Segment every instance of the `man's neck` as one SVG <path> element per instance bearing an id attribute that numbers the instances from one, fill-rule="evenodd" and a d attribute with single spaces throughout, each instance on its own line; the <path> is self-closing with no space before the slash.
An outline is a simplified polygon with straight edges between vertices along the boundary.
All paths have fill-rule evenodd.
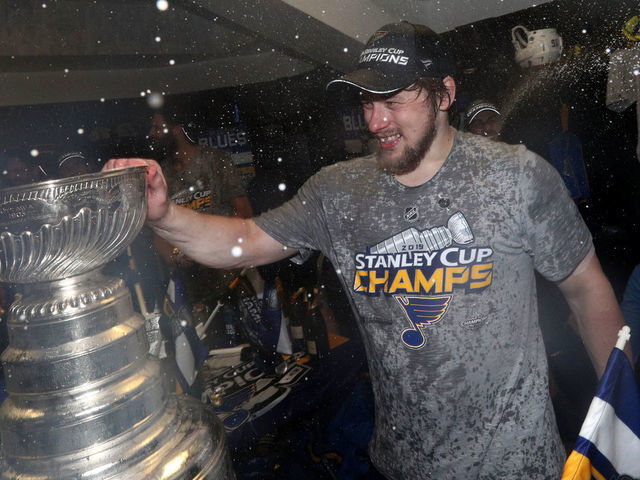
<path id="1" fill-rule="evenodd" d="M 425 183 L 435 176 L 446 160 L 453 146 L 455 131 L 448 123 L 443 123 L 439 128 L 432 144 L 428 151 L 422 159 L 418 167 L 412 172 L 402 175 L 396 176 L 396 179 L 402 184 L 409 187 L 419 186 Z"/>

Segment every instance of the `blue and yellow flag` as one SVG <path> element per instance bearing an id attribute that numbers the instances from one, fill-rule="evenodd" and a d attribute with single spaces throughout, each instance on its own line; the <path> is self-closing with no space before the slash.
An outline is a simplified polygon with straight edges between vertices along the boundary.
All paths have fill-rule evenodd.
<path id="1" fill-rule="evenodd" d="M 182 391 L 198 397 L 200 392 L 194 386 L 196 376 L 208 354 L 208 349 L 198 336 L 192 315 L 192 309 L 187 299 L 182 281 L 176 277 L 171 277 L 163 304 L 163 316 L 160 320 L 164 326 L 163 333 L 167 341 L 167 353 L 175 358 L 177 378 Z"/>
<path id="2" fill-rule="evenodd" d="M 611 354 L 605 371 L 584 421 L 574 448 L 565 464 L 562 480 L 605 480 L 635 478 L 640 478 L 640 391 L 629 361 L 620 348 L 615 347 Z"/>

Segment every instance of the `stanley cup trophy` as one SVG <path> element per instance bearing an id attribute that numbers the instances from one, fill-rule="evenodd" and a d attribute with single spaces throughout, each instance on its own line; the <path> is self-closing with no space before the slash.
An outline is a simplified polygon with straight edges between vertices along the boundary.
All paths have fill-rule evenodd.
<path id="1" fill-rule="evenodd" d="M 10 307 L 8 321 L 9 347 L 1 354 L 8 394 L 0 409 L 1 479 L 58 480 L 133 480 L 234 479 L 222 423 L 196 399 L 170 394 L 163 385 L 159 361 L 149 355 L 144 319 L 134 311 L 130 293 L 122 280 L 101 274 L 101 267 L 124 250 L 140 231 L 146 216 L 145 167 L 138 167 L 67 178 L 0 190 L 0 281 L 21 284 L 23 291 Z"/>

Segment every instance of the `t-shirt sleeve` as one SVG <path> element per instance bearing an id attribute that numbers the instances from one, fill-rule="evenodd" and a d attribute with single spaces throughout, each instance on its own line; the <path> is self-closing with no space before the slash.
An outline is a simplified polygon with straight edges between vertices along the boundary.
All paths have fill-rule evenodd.
<path id="1" fill-rule="evenodd" d="M 266 212 L 255 218 L 256 224 L 263 230 L 279 242 L 288 247 L 299 250 L 303 257 L 312 250 L 324 250 L 329 244 L 329 235 L 327 229 L 326 214 L 323 208 L 322 190 L 319 186 L 319 181 L 316 175 L 307 180 L 294 197 L 280 206 Z"/>
<path id="2" fill-rule="evenodd" d="M 591 235 L 576 206 L 569 194 L 558 172 L 546 161 L 532 152 L 527 151 L 523 160 L 520 183 L 522 199 L 520 204 L 526 248 L 533 259 L 535 269 L 550 281 L 561 281 L 571 274 L 593 246 Z"/>

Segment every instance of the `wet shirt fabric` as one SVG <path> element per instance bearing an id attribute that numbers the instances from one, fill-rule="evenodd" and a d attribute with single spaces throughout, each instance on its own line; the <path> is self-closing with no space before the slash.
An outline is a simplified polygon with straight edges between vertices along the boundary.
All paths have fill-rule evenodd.
<path id="1" fill-rule="evenodd" d="M 231 216 L 235 213 L 232 202 L 235 198 L 246 195 L 242 180 L 236 168 L 230 155 L 220 150 L 208 147 L 200 147 L 187 167 L 183 170 L 177 170 L 171 165 L 162 166 L 171 200 L 178 204 L 204 213 Z M 182 275 L 188 297 L 193 304 L 205 299 L 209 302 L 213 301 L 224 292 L 227 286 L 237 272 L 207 268 L 200 265 L 194 265 L 182 270 Z"/>
<path id="2" fill-rule="evenodd" d="M 640 94 L 640 78 L 637 73 L 640 66 L 640 51 L 637 49 L 620 49 L 613 52 L 610 58 L 606 97 L 606 104 L 608 108 L 616 112 L 620 113 L 624 111 L 636 102 L 637 125 L 639 138 L 636 148 L 636 156 L 640 161 L 640 102 L 637 101 Z"/>
<path id="3" fill-rule="evenodd" d="M 322 250 L 334 265 L 355 308 L 366 349 L 376 402 L 376 427 L 369 451 L 376 467 L 388 477 L 397 480 L 416 479 L 505 478 L 558 479 L 565 459 L 548 393 L 546 356 L 537 319 L 534 268 L 554 282 L 567 278 L 592 247 L 591 236 L 555 169 L 526 148 L 488 141 L 478 136 L 458 132 L 447 161 L 433 178 L 419 187 L 406 187 L 378 168 L 372 156 L 331 165 L 310 178 L 291 201 L 255 219 L 259 227 L 289 248 Z"/>

